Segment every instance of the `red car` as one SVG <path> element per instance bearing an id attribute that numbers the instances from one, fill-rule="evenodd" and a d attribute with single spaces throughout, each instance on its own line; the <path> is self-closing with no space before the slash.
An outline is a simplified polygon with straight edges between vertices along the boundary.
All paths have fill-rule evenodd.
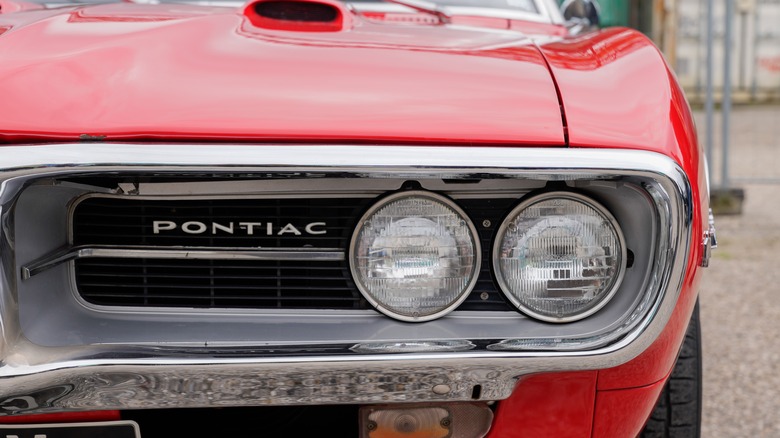
<path id="1" fill-rule="evenodd" d="M 697 288 L 715 238 L 709 210 L 706 169 L 686 100 L 658 49 L 640 33 L 626 28 L 591 30 L 587 18 L 565 21 L 554 0 L 411 0 L 338 2 L 334 0 L 152 1 L 32 3 L 20 0 L 0 0 L 0 198 L 2 260 L 0 309 L 0 436 L 36 437 L 305 436 L 438 438 L 699 436 L 701 385 Z"/>

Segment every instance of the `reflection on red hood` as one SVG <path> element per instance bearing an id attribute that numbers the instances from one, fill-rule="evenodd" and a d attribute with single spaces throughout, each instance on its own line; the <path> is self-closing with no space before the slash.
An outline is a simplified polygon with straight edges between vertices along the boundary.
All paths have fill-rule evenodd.
<path id="1" fill-rule="evenodd" d="M 0 27 L 12 28 L 0 37 L 0 94 L 9 105 L 0 105 L 0 141 L 73 140 L 84 134 L 115 140 L 141 139 L 330 141 L 563 145 L 563 127 L 555 87 L 539 50 L 519 33 L 455 26 L 416 26 L 376 22 L 355 16 L 350 29 L 338 32 L 294 32 L 258 29 L 236 9 L 175 5 L 138 5 L 123 3 L 0 15 Z"/>

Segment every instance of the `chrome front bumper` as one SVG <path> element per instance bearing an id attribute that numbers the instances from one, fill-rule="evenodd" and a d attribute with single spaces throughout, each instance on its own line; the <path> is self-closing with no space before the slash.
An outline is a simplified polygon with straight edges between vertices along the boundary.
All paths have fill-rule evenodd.
<path id="1" fill-rule="evenodd" d="M 529 373 L 609 368 L 624 363 L 639 355 L 657 338 L 672 313 L 683 283 L 691 240 L 692 202 L 688 178 L 676 163 L 661 154 L 638 151 L 529 148 L 241 145 L 84 144 L 4 146 L 0 160 L 0 210 L 2 214 L 0 329 L 0 411 L 10 414 L 70 410 L 217 406 L 454 401 L 493 400 L 508 398 L 518 378 Z M 145 175 L 239 173 L 243 174 L 350 175 L 361 178 L 458 179 L 484 177 L 576 181 L 628 176 L 643 181 L 662 218 L 664 247 L 656 256 L 658 265 L 648 282 L 657 290 L 625 324 L 599 343 L 588 343 L 587 332 L 572 342 L 529 347 L 527 340 L 501 336 L 477 347 L 442 353 L 361 354 L 349 349 L 355 343 L 311 344 L 306 339 L 278 344 L 208 343 L 195 338 L 187 343 L 166 341 L 164 332 L 156 343 L 92 342 L 76 345 L 44 345 L 32 341 L 19 319 L 19 285 L 23 280 L 22 266 L 30 260 L 17 260 L 13 213 L 19 194 L 38 179 L 90 174 L 136 173 Z M 462 321 L 479 316 L 463 315 Z"/>

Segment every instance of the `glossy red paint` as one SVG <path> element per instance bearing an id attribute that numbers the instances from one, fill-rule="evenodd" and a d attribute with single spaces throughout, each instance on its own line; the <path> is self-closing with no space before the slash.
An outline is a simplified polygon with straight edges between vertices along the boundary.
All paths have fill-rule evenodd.
<path id="1" fill-rule="evenodd" d="M 643 34 L 631 29 L 616 28 L 573 38 L 569 38 L 543 45 L 542 50 L 549 63 L 563 98 L 570 146 L 575 147 L 629 148 L 656 151 L 674 158 L 691 176 L 698 173 L 698 148 L 695 131 L 688 107 L 676 81 L 658 50 Z"/>
<path id="2" fill-rule="evenodd" d="M 0 26 L 15 26 L 0 37 L 0 53 L 4 67 L 0 76 L 0 94 L 15 105 L 0 106 L 0 142 L 75 140 L 81 135 L 105 136 L 105 140 L 136 140 L 378 142 L 465 144 L 564 145 L 563 126 L 555 88 L 541 53 L 523 35 L 460 27 L 378 24 L 356 17 L 352 29 L 340 32 L 290 32 L 257 28 L 238 10 L 180 5 L 137 5 L 125 3 L 41 12 L 38 18 L 0 15 Z"/>
<path id="3" fill-rule="evenodd" d="M 268 30 L 235 11 L 185 6 L 109 5 L 55 12 L 41 11 L 37 19 L 0 17 L 0 28 L 14 28 L 0 38 L 0 53 L 6 68 L 0 77 L 0 93 L 18 104 L 13 109 L 0 105 L 0 141 L 74 140 L 81 134 L 106 135 L 108 140 L 157 139 L 253 141 L 335 141 L 464 144 L 564 145 L 563 127 L 555 90 L 544 60 L 527 39 L 476 30 L 453 29 L 432 22 L 426 25 L 392 24 L 388 17 L 366 14 L 372 21 L 358 17 L 341 31 L 318 34 Z M 562 97 L 571 147 L 629 148 L 655 151 L 674 158 L 692 181 L 694 208 L 690 256 L 679 303 L 662 335 L 639 357 L 619 367 L 601 371 L 539 375 L 523 378 L 510 398 L 499 403 L 490 438 L 533 436 L 635 436 L 643 425 L 673 365 L 696 299 L 703 233 L 708 205 L 703 169 L 690 111 L 675 80 L 655 47 L 642 34 L 626 29 L 614 29 L 541 45 Z M 535 24 L 457 17 L 455 23 L 531 31 Z M 378 38 L 372 20 L 381 20 L 385 35 Z M 558 36 L 563 29 L 553 25 L 541 33 Z"/>
<path id="4" fill-rule="evenodd" d="M 642 430 L 653 409 L 664 386 L 664 381 L 644 387 L 623 390 L 601 391 L 597 392 L 592 438 L 628 438 L 638 436 Z"/>
<path id="5" fill-rule="evenodd" d="M 8 416 L 0 417 L 0 424 L 35 424 L 58 423 L 97 422 L 95 421 L 117 421 L 121 419 L 120 411 L 85 411 L 83 412 L 71 412 L 43 414 Z"/>
<path id="6" fill-rule="evenodd" d="M 554 373 L 529 376 L 521 380 L 510 398 L 499 402 L 492 428 L 487 438 L 627 438 L 638 436 L 652 411 L 664 386 L 667 376 L 657 383 L 636 388 L 602 391 L 596 389 L 598 371 L 588 372 Z"/>
<path id="7" fill-rule="evenodd" d="M 673 75 L 655 46 L 643 35 L 633 30 L 617 28 L 543 45 L 542 50 L 549 62 L 561 92 L 568 130 L 569 145 L 573 147 L 626 148 L 656 151 L 676 160 L 691 182 L 695 216 L 692 224 L 691 245 L 685 279 L 675 311 L 662 334 L 651 347 L 637 358 L 622 366 L 599 372 L 599 390 L 644 386 L 665 379 L 673 366 L 696 300 L 702 253 L 700 247 L 709 208 L 707 193 L 699 188 L 707 186 L 704 165 L 689 107 Z"/>
<path id="8" fill-rule="evenodd" d="M 661 334 L 651 346 L 635 359 L 623 365 L 617 367 L 599 371 L 599 390 L 610 390 L 620 388 L 630 388 L 648 384 L 648 382 L 661 382 L 670 373 L 675 363 L 697 296 L 699 276 L 695 274 L 690 274 L 686 277 L 685 284 L 676 307 L 669 321 Z"/>
<path id="9" fill-rule="evenodd" d="M 594 411 L 597 371 L 543 374 L 524 377 L 518 384 L 510 398 L 499 402 L 491 431 L 486 438 L 590 438 Z"/>
<path id="10" fill-rule="evenodd" d="M 510 20 L 509 27 L 512 30 L 519 31 L 528 34 L 554 36 L 564 36 L 568 34 L 568 30 L 565 26 L 556 24 L 550 24 L 533 22 L 521 20 Z"/>
<path id="11" fill-rule="evenodd" d="M 548 61 L 561 92 L 567 122 L 570 145 L 577 147 L 628 147 L 672 153 L 667 147 L 671 129 L 669 122 L 670 85 L 665 64 L 657 50 L 645 36 L 634 30 L 617 28 L 550 43 L 542 46 L 542 50 Z"/>
<path id="12" fill-rule="evenodd" d="M 33 10 L 41 9 L 44 7 L 39 4 L 29 2 L 13 0 L 0 0 L 0 14 L 8 14 L 14 12 L 26 11 Z"/>
<path id="13" fill-rule="evenodd" d="M 458 25 L 502 29 L 509 29 L 510 25 L 510 20 L 501 18 L 491 17 L 458 16 L 452 16 L 452 24 Z"/>

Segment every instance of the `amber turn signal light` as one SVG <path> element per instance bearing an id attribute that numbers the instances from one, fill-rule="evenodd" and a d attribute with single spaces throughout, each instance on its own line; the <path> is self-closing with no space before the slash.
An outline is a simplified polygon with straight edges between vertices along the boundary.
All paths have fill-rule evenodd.
<path id="1" fill-rule="evenodd" d="M 393 405 L 367 406 L 360 409 L 360 438 L 480 438 L 485 436 L 489 430 L 494 416 L 487 405 L 476 403 L 452 403 L 436 405 Z"/>

